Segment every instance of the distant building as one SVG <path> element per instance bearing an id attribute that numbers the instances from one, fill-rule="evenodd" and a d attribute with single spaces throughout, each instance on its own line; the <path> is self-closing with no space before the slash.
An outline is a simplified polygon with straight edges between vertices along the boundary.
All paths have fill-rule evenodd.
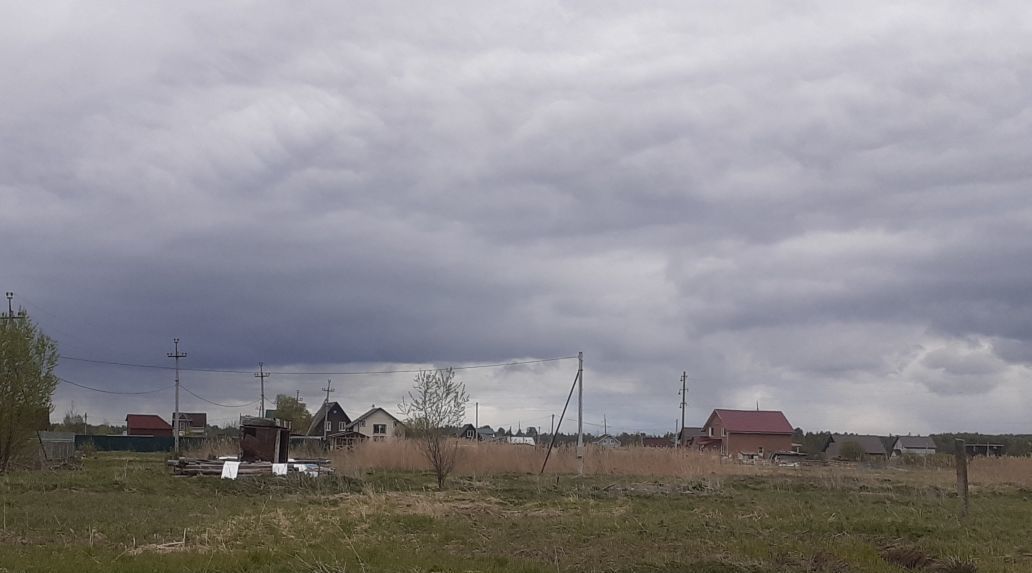
<path id="1" fill-rule="evenodd" d="M 872 435 L 853 435 L 833 434 L 828 440 L 823 451 L 826 458 L 831 459 L 842 459 L 843 455 L 842 451 L 845 444 L 854 443 L 858 445 L 865 459 L 885 459 L 888 455 L 881 437 Z"/>
<path id="2" fill-rule="evenodd" d="M 496 431 L 488 425 L 484 425 L 477 429 L 481 440 L 486 441 L 494 441 L 497 437 Z"/>
<path id="3" fill-rule="evenodd" d="M 608 434 L 604 434 L 592 442 L 595 445 L 604 448 L 617 448 L 622 446 L 621 442 L 616 438 Z"/>
<path id="4" fill-rule="evenodd" d="M 158 415 L 148 414 L 128 414 L 126 418 L 127 431 L 127 435 L 134 436 L 173 436 L 173 430 L 172 426 Z"/>
<path id="5" fill-rule="evenodd" d="M 389 440 L 403 436 L 405 427 L 403 423 L 384 409 L 375 406 L 347 426 L 346 430 L 355 432 L 376 442 Z"/>
<path id="6" fill-rule="evenodd" d="M 179 430 L 181 436 L 203 436 L 205 432 L 207 424 L 207 420 L 206 413 L 191 413 L 179 412 Z M 175 420 L 175 412 L 169 418 Z"/>
<path id="7" fill-rule="evenodd" d="M 664 448 L 671 448 L 675 446 L 675 442 L 673 438 L 660 437 L 642 436 L 641 440 L 641 444 L 643 447 Z"/>
<path id="8" fill-rule="evenodd" d="M 523 445 L 535 446 L 535 441 L 534 437 L 528 436 L 508 436 L 508 444 Z"/>
<path id="9" fill-rule="evenodd" d="M 471 424 L 467 424 L 457 430 L 456 437 L 474 441 L 478 441 L 481 440 L 478 429 Z"/>
<path id="10" fill-rule="evenodd" d="M 681 447 L 689 447 L 695 438 L 705 436 L 705 431 L 700 427 L 683 427 L 679 433 L 678 437 L 679 443 Z"/>
<path id="11" fill-rule="evenodd" d="M 315 414 L 309 427 L 304 435 L 309 436 L 326 436 L 337 433 L 346 431 L 352 421 L 337 401 L 325 402 Z"/>
<path id="12" fill-rule="evenodd" d="M 897 456 L 907 454 L 922 455 L 927 455 L 936 453 L 937 449 L 935 442 L 930 436 L 898 436 L 891 449 L 890 455 Z"/>
<path id="13" fill-rule="evenodd" d="M 702 451 L 719 451 L 723 456 L 753 457 L 764 459 L 771 458 L 775 453 L 792 451 L 792 439 L 794 430 L 782 411 L 744 410 L 714 409 L 703 428 L 703 436 L 693 438 L 692 447 Z"/>

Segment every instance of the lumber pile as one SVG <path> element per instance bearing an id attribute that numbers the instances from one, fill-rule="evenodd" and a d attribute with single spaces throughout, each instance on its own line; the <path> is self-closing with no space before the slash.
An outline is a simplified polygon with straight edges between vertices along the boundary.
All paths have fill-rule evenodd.
<path id="1" fill-rule="evenodd" d="M 232 460 L 180 458 L 167 461 L 167 465 L 171 468 L 174 474 L 188 476 L 222 476 L 225 463 Z M 329 460 L 309 460 L 292 460 L 286 464 L 288 473 L 304 473 L 311 476 L 325 475 L 333 473 L 333 469 Z M 239 462 L 237 473 L 238 477 L 274 475 L 272 462 L 255 461 L 257 462 Z"/>

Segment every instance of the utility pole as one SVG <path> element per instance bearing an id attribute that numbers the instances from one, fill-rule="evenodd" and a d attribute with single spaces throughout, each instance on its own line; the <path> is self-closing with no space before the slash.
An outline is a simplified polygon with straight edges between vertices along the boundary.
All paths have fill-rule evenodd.
<path id="1" fill-rule="evenodd" d="M 686 371 L 683 371 L 681 379 L 682 383 L 681 398 L 682 398 L 680 406 L 681 410 L 681 433 L 683 433 L 685 422 L 686 398 L 687 393 L 686 384 L 687 378 Z M 683 435 L 677 435 L 677 448 L 682 446 Z"/>
<path id="2" fill-rule="evenodd" d="M 326 392 L 326 396 L 322 410 L 323 414 L 323 439 L 325 443 L 327 432 L 328 405 L 329 401 L 330 393 L 334 391 L 332 388 L 332 380 L 328 379 L 326 388 L 320 389 Z"/>
<path id="3" fill-rule="evenodd" d="M 552 414 L 551 415 L 551 430 L 550 435 L 554 436 L 555 432 L 555 417 L 554 413 Z"/>
<path id="4" fill-rule="evenodd" d="M 177 337 L 173 338 L 174 346 L 174 352 L 166 354 L 169 358 L 173 358 L 175 362 L 175 408 L 173 424 L 174 442 L 174 449 L 178 457 L 180 450 L 179 444 L 180 438 L 180 420 L 179 403 L 180 385 L 179 362 L 180 358 L 185 358 L 188 354 L 180 352 L 178 347 L 181 340 Z"/>
<path id="5" fill-rule="evenodd" d="M 265 378 L 270 377 L 269 373 L 264 372 L 263 366 L 263 362 L 259 362 L 259 372 L 255 373 L 254 376 L 260 379 L 260 396 L 259 417 L 265 417 L 265 406 L 264 383 Z"/>
<path id="6" fill-rule="evenodd" d="M 578 383 L 578 432 L 577 447 L 578 475 L 583 477 L 583 456 L 584 452 L 583 435 L 583 352 L 578 352 L 578 371 L 577 375 Z"/>
<path id="7" fill-rule="evenodd" d="M 300 389 L 296 390 L 296 399 L 295 397 L 296 402 L 300 403 Z"/>
<path id="8" fill-rule="evenodd" d="M 83 434 L 88 434 L 88 413 L 84 412 L 83 418 L 84 424 L 84 429 Z"/>
<path id="9" fill-rule="evenodd" d="M 479 401 L 475 402 L 475 428 L 479 429 Z"/>

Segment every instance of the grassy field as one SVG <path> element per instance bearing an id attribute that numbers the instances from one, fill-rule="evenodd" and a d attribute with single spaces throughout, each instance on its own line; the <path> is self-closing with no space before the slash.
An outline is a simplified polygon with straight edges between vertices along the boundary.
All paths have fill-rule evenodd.
<path id="1" fill-rule="evenodd" d="M 470 572 L 638 571 L 748 573 L 774 572 L 933 571 L 1032 572 L 1032 494 L 1018 470 L 1013 484 L 980 477 L 978 464 L 973 469 L 972 515 L 962 520 L 957 517 L 958 501 L 948 486 L 948 472 L 806 468 L 770 471 L 740 466 L 702 470 L 685 477 L 636 477 L 617 470 L 586 477 L 519 474 L 481 475 L 472 467 L 445 492 L 433 491 L 433 477 L 423 471 L 352 468 L 335 478 L 267 478 L 235 481 L 170 476 L 160 456 L 99 454 L 86 460 L 83 469 L 0 475 L 0 571 L 271 571 L 334 572 L 349 571 Z"/>

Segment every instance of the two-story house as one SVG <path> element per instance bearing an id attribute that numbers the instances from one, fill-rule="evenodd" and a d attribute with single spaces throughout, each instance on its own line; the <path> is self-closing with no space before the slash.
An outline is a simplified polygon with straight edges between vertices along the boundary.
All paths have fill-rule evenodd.
<path id="1" fill-rule="evenodd" d="M 692 447 L 705 451 L 718 451 L 725 456 L 753 456 L 765 459 L 772 457 L 775 453 L 792 451 L 793 428 L 781 411 L 742 410 L 715 409 L 701 430 L 703 435 L 692 439 Z"/>
<path id="2" fill-rule="evenodd" d="M 309 436 L 326 436 L 347 430 L 352 421 L 338 402 L 325 402 L 320 409 L 316 412 L 309 427 L 304 435 Z"/>
<path id="3" fill-rule="evenodd" d="M 373 406 L 370 410 L 357 418 L 346 428 L 375 441 L 383 441 L 403 436 L 405 425 L 384 409 Z"/>

